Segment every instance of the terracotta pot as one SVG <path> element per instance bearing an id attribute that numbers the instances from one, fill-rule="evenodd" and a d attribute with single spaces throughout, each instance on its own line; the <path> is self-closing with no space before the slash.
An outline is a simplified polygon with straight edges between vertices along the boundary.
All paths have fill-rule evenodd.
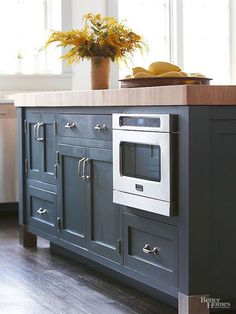
<path id="1" fill-rule="evenodd" d="M 91 89 L 95 90 L 100 89 L 107 89 L 109 88 L 109 84 L 110 64 L 110 58 L 98 57 L 92 57 L 91 60 Z"/>

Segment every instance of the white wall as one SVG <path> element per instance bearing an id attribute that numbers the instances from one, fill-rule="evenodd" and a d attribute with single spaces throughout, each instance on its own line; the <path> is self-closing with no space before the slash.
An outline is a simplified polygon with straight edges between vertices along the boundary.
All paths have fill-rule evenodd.
<path id="1" fill-rule="evenodd" d="M 107 15 L 116 17 L 117 13 L 117 0 L 76 0 L 72 0 L 72 28 L 75 29 L 77 28 L 80 29 L 82 25 L 82 18 L 85 14 L 90 12 L 93 13 L 100 13 L 103 15 Z M 73 74 L 72 85 L 72 90 L 83 90 L 90 89 L 90 61 L 83 61 L 77 65 L 73 65 L 72 70 Z M 110 88 L 118 88 L 118 65 L 113 63 L 111 64 L 110 79 Z"/>

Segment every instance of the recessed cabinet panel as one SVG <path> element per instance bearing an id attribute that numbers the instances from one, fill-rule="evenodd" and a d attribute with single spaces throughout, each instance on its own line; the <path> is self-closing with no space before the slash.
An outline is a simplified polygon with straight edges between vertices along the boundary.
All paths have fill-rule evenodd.
<path id="1" fill-rule="evenodd" d="M 63 229 L 73 232 L 71 233 L 76 233 L 84 237 L 85 231 L 85 218 L 84 213 L 86 206 L 86 200 L 84 196 L 85 192 L 85 188 L 84 181 L 79 177 L 77 172 L 78 162 L 78 158 L 68 156 L 64 156 L 63 159 L 63 220 Z"/>
<path id="2" fill-rule="evenodd" d="M 155 278 L 157 281 L 177 287 L 178 285 L 178 228 L 174 226 L 125 213 L 124 214 L 124 242 L 125 240 L 124 249 L 124 262 L 125 266 L 143 274 L 144 276 Z"/>
<path id="3" fill-rule="evenodd" d="M 54 170 L 55 158 L 50 158 L 55 155 L 55 149 L 53 131 L 53 125 L 46 125 L 44 129 L 45 145 L 46 147 L 44 157 L 44 171 L 47 173 L 53 174 L 54 172 Z"/>
<path id="4" fill-rule="evenodd" d="M 29 124 L 30 131 L 29 129 L 30 134 L 29 137 L 30 137 L 29 150 L 29 167 L 28 171 L 36 173 L 35 174 L 35 176 L 40 175 L 41 165 L 40 155 L 41 153 L 40 147 L 38 144 L 38 143 L 34 137 L 34 131 L 36 123 L 33 123 L 33 122 Z"/>
<path id="5" fill-rule="evenodd" d="M 103 161 L 93 161 L 93 182 L 92 207 L 92 213 L 91 211 L 92 219 L 92 240 L 100 242 L 105 244 L 110 247 L 114 248 L 115 240 L 115 236 L 113 233 L 116 222 L 116 217 L 114 217 L 113 209 L 112 196 L 112 188 L 109 176 L 112 177 L 112 172 L 111 165 Z"/>
<path id="6" fill-rule="evenodd" d="M 40 120 L 40 114 L 28 113 L 26 116 L 27 126 L 26 131 L 27 129 L 26 140 L 26 150 L 27 164 L 25 165 L 26 169 L 25 170 L 27 173 L 27 177 L 31 179 L 33 179 L 40 180 L 41 174 L 41 157 L 42 152 L 40 148 L 39 142 L 37 140 L 37 125 Z"/>
<path id="7" fill-rule="evenodd" d="M 27 189 L 27 218 L 28 224 L 32 227 L 40 230 L 46 233 L 56 234 L 56 229 L 55 225 L 57 208 L 56 210 L 57 203 L 56 200 L 56 193 L 47 191 L 29 186 Z"/>
<path id="8" fill-rule="evenodd" d="M 56 170 L 55 166 L 56 160 L 56 147 L 55 126 L 55 122 L 56 118 L 55 114 L 28 113 L 26 116 L 26 158 L 27 162 L 25 165 L 28 178 L 40 181 L 51 184 L 56 184 Z"/>
<path id="9" fill-rule="evenodd" d="M 67 145 L 59 145 L 58 149 L 60 154 L 60 174 L 59 178 L 60 190 L 60 199 L 59 214 L 61 221 L 61 238 L 78 246 L 85 247 L 86 233 L 86 182 L 82 179 L 82 174 L 84 170 L 82 162 L 86 155 L 86 149 L 79 147 Z"/>
<path id="10" fill-rule="evenodd" d="M 56 180 L 56 170 L 55 166 L 56 162 L 56 146 L 55 125 L 55 114 L 41 114 L 41 121 L 43 125 L 43 126 L 40 131 L 43 133 L 39 132 L 39 136 L 43 138 L 42 145 L 43 143 L 43 155 L 42 176 L 42 180 L 49 183 L 54 184 Z"/>
<path id="11" fill-rule="evenodd" d="M 112 153 L 110 150 L 94 149 L 89 149 L 88 154 L 90 162 L 91 173 L 89 201 L 90 222 L 89 229 L 89 244 L 91 251 L 115 261 L 119 261 L 120 257 L 119 246 L 119 207 L 113 203 L 112 194 Z"/>

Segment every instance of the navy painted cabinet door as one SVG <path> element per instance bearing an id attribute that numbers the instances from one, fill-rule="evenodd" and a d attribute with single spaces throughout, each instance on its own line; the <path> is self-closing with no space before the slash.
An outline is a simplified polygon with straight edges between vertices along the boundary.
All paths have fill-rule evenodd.
<path id="1" fill-rule="evenodd" d="M 103 149 L 93 148 L 88 148 L 88 175 L 90 176 L 87 196 L 88 198 L 88 246 L 89 250 L 116 262 L 120 262 L 120 251 L 119 228 L 119 207 L 113 203 L 112 192 L 112 151 Z"/>
<path id="2" fill-rule="evenodd" d="M 60 156 L 59 163 L 59 208 L 60 234 L 61 239 L 62 239 L 80 247 L 86 247 L 86 185 L 88 182 L 84 181 L 82 177 L 83 167 L 83 160 L 86 156 L 86 148 L 77 146 L 67 145 L 58 145 L 58 151 Z"/>
<path id="3" fill-rule="evenodd" d="M 55 125 L 55 114 L 48 114 L 32 113 L 30 112 L 26 114 L 26 155 L 27 163 L 26 168 L 27 174 L 27 178 L 35 180 L 41 181 L 52 184 L 56 184 L 56 175 L 55 171 L 56 157 L 56 148 Z"/>

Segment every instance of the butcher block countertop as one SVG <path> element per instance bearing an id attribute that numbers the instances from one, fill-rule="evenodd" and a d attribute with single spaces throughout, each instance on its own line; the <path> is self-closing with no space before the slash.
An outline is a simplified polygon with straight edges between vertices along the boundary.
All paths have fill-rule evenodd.
<path id="1" fill-rule="evenodd" d="M 227 85 L 180 85 L 176 86 L 147 87 L 143 88 L 125 88 L 119 89 L 97 90 L 74 91 L 47 92 L 16 94 L 14 101 L 16 107 L 55 107 L 78 106 L 141 106 L 145 105 L 149 106 L 184 105 L 236 105 L 236 85 L 229 86 Z"/>

